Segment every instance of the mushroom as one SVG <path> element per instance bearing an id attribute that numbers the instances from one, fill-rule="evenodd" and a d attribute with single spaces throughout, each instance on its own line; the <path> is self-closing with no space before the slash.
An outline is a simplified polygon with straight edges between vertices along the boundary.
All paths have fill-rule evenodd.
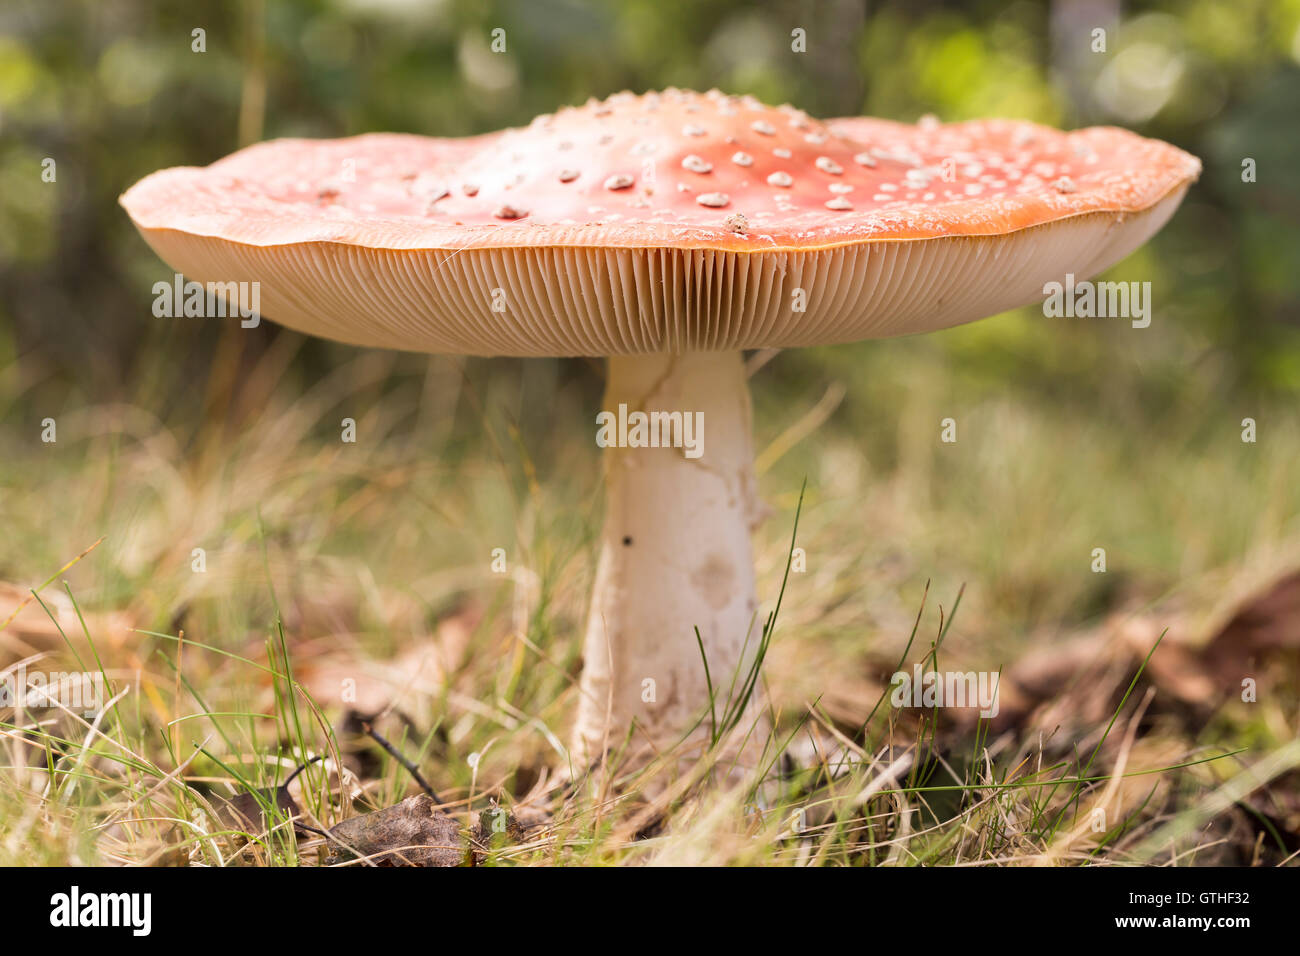
<path id="1" fill-rule="evenodd" d="M 530 126 L 462 140 L 379 133 L 332 141 L 279 140 L 248 147 L 207 167 L 162 169 L 137 183 L 120 200 L 146 240 L 169 265 L 198 281 L 259 281 L 263 313 L 291 329 L 358 345 L 485 356 L 593 356 L 609 358 L 604 421 L 606 514 L 587 631 L 574 748 L 579 765 L 626 741 L 658 747 L 708 738 L 710 698 L 741 684 L 754 657 L 760 629 L 749 536 L 765 513 L 756 489 L 744 349 L 820 345 L 944 329 L 1038 300 L 1052 279 L 1093 275 L 1128 255 L 1168 221 L 1201 167 L 1196 158 L 1172 146 L 1111 127 L 1064 131 L 1006 120 L 909 125 L 864 117 L 817 122 L 798 112 L 731 97 L 672 90 L 641 96 L 624 93 L 538 118 Z M 653 434 L 637 431 L 638 412 L 653 417 Z M 324 183 L 332 190 L 329 204 L 317 201 Z M 702 425 L 689 448 L 685 428 Z M 752 705 L 741 732 L 759 716 Z"/>

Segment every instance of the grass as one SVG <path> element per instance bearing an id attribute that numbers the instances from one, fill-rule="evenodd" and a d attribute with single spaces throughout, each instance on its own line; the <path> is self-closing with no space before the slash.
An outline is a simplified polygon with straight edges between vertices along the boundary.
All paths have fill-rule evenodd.
<path id="1" fill-rule="evenodd" d="M 314 828 L 417 792 L 409 773 L 345 714 L 355 709 L 419 769 L 467 828 L 500 805 L 520 824 L 509 836 L 483 840 L 485 864 L 911 865 L 1295 863 L 1296 836 L 1251 801 L 1299 767 L 1295 673 L 1279 670 L 1256 705 L 1224 703 L 1209 718 L 1180 711 L 1146 665 L 1172 649 L 1197 647 L 1240 599 L 1300 562 L 1300 425 L 1286 397 L 1246 393 L 1211 362 L 1189 367 L 1178 381 L 1161 362 L 1072 330 L 1049 342 L 1014 315 L 938 337 L 781 355 L 754 372 L 761 489 L 776 513 L 756 534 L 763 674 L 710 675 L 712 754 L 681 776 L 672 762 L 572 775 L 563 750 L 576 704 L 581 632 L 600 517 L 599 460 L 590 429 L 600 387 L 597 375 L 555 363 L 477 363 L 331 349 L 328 373 L 312 381 L 293 362 L 298 339 L 288 334 L 205 391 L 158 383 L 161 366 L 133 399 L 108 402 L 28 380 L 17 367 L 0 374 L 0 579 L 22 585 L 0 600 L 0 621 L 33 589 L 39 594 L 0 634 L 2 660 L 103 670 L 114 702 L 103 714 L 0 710 L 0 864 L 320 864 L 329 842 L 309 832 L 297 840 L 273 793 L 304 762 L 291 792 Z M 1102 636 L 1104 679 L 1061 683 L 1055 695 L 1001 722 L 890 706 L 887 675 L 901 669 L 1004 671 L 1086 635 Z M 723 760 L 751 693 L 771 708 L 765 780 L 728 788 Z M 269 832 L 228 824 L 221 798 L 256 791 Z M 1151 627 L 1135 657 L 1110 635 L 1137 622 Z M 42 446 L 29 422 L 57 418 L 59 442 Z M 1268 438 L 1243 446 L 1237 421 L 1253 415 Z M 958 443 L 939 442 L 940 419 L 957 418 Z M 339 441 L 342 418 L 356 419 L 358 443 Z M 807 571 L 790 573 L 793 547 L 803 548 Z M 1095 547 L 1106 548 L 1107 572 L 1091 571 Z M 1107 353 L 1104 388 L 1089 356 Z"/>

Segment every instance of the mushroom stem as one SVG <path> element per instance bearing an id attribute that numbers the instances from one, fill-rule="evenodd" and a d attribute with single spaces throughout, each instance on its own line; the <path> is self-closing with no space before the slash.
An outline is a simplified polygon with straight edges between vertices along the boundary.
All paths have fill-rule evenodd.
<path id="1" fill-rule="evenodd" d="M 606 515 L 587 633 L 574 751 L 580 766 L 627 745 L 629 754 L 657 752 L 686 740 L 680 754 L 699 753 L 696 744 L 707 741 L 743 685 L 761 638 L 749 535 L 765 514 L 755 487 L 748 381 L 740 351 L 613 356 L 597 438 L 605 449 Z M 738 723 L 744 735 L 757 715 L 757 693 Z"/>

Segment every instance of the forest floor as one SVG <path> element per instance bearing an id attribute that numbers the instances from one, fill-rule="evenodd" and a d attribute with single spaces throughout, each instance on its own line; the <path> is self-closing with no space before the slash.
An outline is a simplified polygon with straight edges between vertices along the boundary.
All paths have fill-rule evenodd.
<path id="1" fill-rule="evenodd" d="M 762 778 L 724 786 L 726 741 L 682 770 L 670 756 L 649 767 L 572 768 L 567 754 L 601 506 L 599 453 L 592 439 L 600 376 L 557 363 L 471 362 L 343 351 L 332 373 L 305 383 L 286 373 L 300 340 L 287 334 L 244 362 L 238 381 L 208 382 L 200 409 L 159 415 L 150 396 L 109 404 L 74 398 L 56 412 L 57 443 L 14 414 L 31 382 L 1 375 L 0 486 L 0 666 L 11 685 L 18 673 L 78 670 L 102 676 L 105 708 L 0 706 L 0 864 L 347 865 L 391 862 L 394 846 L 433 846 L 404 856 L 428 864 L 1295 865 L 1300 848 L 1300 425 L 1285 406 L 1214 401 L 1215 384 L 1118 361 L 1103 389 L 1068 369 L 1025 384 L 1015 365 L 1042 362 L 1032 330 L 1001 339 L 957 329 L 941 347 L 918 340 L 752 358 L 760 489 L 774 513 L 754 537 L 760 597 L 772 612 L 786 571 L 801 486 L 808 481 L 793 546 L 800 549 L 774 626 L 761 689 L 772 723 Z M 998 713 L 894 706 L 892 674 L 922 670 L 1000 674 Z M 1005 356 L 1010 368 L 964 366 L 966 351 Z M 1260 423 L 1257 442 L 1241 440 L 1245 416 Z M 342 419 L 355 420 L 357 442 L 340 441 Z M 940 437 L 949 416 L 958 441 Z"/>

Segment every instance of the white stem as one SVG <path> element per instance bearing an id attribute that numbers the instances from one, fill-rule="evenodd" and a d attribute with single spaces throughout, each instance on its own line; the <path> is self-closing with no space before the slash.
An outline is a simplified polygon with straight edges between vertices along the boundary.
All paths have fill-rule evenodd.
<path id="1" fill-rule="evenodd" d="M 606 517 L 586 640 L 578 720 L 575 735 L 575 766 L 584 766 L 608 750 L 622 747 L 629 728 L 635 725 L 629 749 L 635 753 L 672 746 L 699 722 L 689 741 L 707 740 L 711 727 L 709 689 L 695 629 L 699 630 L 713 686 L 716 719 L 721 722 L 729 689 L 737 697 L 761 639 L 762 623 L 757 617 L 750 534 L 764 516 L 754 477 L 750 403 L 744 363 L 740 352 L 612 357 L 604 407 L 617 421 L 623 404 L 627 413 L 678 412 L 703 426 L 693 437 L 699 447 L 608 447 L 605 452 Z M 751 704 L 740 733 L 747 731 L 757 710 Z"/>

